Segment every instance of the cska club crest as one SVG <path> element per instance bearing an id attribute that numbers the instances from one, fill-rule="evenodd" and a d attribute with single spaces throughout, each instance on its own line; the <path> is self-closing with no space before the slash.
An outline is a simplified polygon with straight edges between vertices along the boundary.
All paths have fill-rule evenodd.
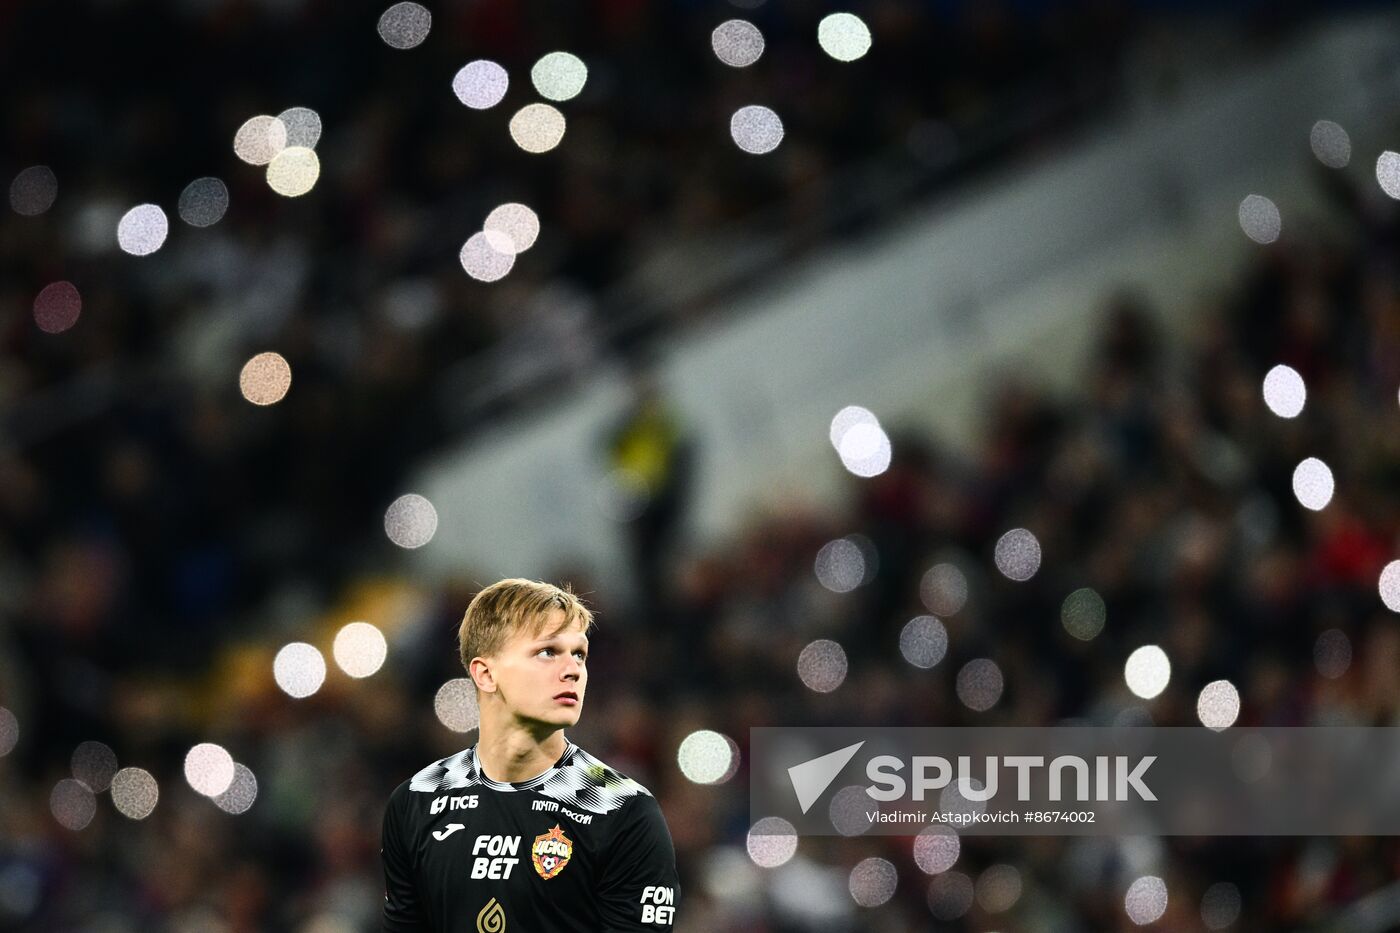
<path id="1" fill-rule="evenodd" d="M 560 873 L 568 863 L 572 854 L 573 843 L 563 833 L 558 824 L 547 832 L 535 837 L 531 850 L 531 860 L 536 871 L 542 879 L 548 880 Z"/>

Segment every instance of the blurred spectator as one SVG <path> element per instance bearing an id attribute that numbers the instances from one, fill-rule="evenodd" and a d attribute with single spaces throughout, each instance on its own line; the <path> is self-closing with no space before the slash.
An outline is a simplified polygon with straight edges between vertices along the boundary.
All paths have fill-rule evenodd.
<path id="1" fill-rule="evenodd" d="M 605 439 L 610 482 L 626 514 L 625 527 L 630 548 L 631 564 L 635 569 L 644 606 L 662 606 L 669 568 L 682 527 L 693 481 L 693 445 L 673 408 L 664 400 L 653 372 L 640 371 L 633 377 L 631 405 Z"/>

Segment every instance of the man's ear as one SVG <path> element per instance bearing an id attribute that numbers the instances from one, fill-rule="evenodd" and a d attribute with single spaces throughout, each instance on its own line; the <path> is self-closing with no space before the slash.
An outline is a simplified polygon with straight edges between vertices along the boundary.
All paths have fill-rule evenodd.
<path id="1" fill-rule="evenodd" d="M 494 693 L 498 689 L 493 673 L 487 660 L 481 657 L 474 657 L 468 667 L 469 675 L 481 693 Z"/>

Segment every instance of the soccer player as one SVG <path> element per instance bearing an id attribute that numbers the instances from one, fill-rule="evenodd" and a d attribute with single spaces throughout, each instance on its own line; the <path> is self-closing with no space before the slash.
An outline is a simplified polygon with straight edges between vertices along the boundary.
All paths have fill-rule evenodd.
<path id="1" fill-rule="evenodd" d="M 585 697 L 591 613 L 569 590 L 521 579 L 506 579 L 482 590 L 469 604 L 459 630 L 460 657 L 476 688 L 481 713 L 477 744 L 427 766 L 392 792 L 383 820 L 382 855 L 386 884 L 382 929 L 388 933 L 598 933 L 667 929 L 673 924 L 680 895 L 672 840 L 658 803 L 647 789 L 567 740 L 563 730 L 577 724 Z"/>

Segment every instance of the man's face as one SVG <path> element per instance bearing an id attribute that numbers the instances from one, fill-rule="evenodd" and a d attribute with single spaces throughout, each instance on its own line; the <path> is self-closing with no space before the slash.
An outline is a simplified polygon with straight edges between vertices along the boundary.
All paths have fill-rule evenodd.
<path id="1" fill-rule="evenodd" d="M 555 609 L 539 634 L 520 631 L 506 642 L 490 664 L 499 693 L 517 717 L 562 728 L 575 725 L 581 713 L 587 682 L 588 640 L 579 627 L 571 627 L 552 635 L 564 622 L 564 612 Z"/>

